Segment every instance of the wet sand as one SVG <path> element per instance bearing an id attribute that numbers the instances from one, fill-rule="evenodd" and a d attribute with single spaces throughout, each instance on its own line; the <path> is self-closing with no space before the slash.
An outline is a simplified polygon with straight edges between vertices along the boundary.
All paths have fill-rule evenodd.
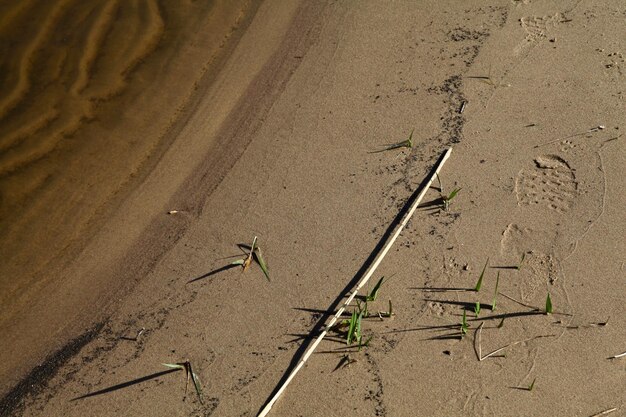
<path id="1" fill-rule="evenodd" d="M 3 80 L 0 169 L 2 220 L 2 351 L 17 353 L 0 368 L 5 415 L 255 415 L 320 326 L 361 274 L 392 221 L 445 148 L 454 149 L 440 176 L 444 195 L 460 187 L 448 210 L 440 208 L 440 193 L 433 189 L 381 266 L 378 275 L 392 276 L 369 309 L 385 311 L 391 298 L 395 317 L 366 319 L 363 327 L 372 344 L 363 350 L 347 349 L 342 334 L 332 334 L 275 405 L 271 415 L 591 415 L 616 407 L 623 414 L 624 359 L 606 359 L 626 350 L 624 331 L 624 136 L 624 37 L 615 29 L 625 23 L 626 9 L 616 1 L 501 2 L 452 2 L 331 4 L 302 2 L 199 6 L 191 1 L 175 13 L 160 4 L 103 2 L 94 8 L 60 1 L 57 9 L 31 6 L 50 23 L 80 27 L 90 48 L 62 47 L 63 41 L 32 48 L 48 25 L 21 26 L 33 42 L 15 48 L 36 57 L 1 62 L 15 78 Z M 164 370 L 161 364 L 189 360 L 205 386 L 202 404 L 189 391 L 185 402 L 183 374 L 161 376 L 123 389 L 75 401 L 70 399 Z M 257 265 L 206 275 L 228 264 L 256 234 L 269 264 L 271 281 L 266 280 Z M 383 144 L 405 140 L 413 129 L 413 147 L 372 154 Z M 32 75 L 38 59 L 58 69 L 56 79 Z M 482 355 L 512 343 L 502 355 L 478 361 L 476 347 L 480 322 Z M 4 34 L 31 3 L 2 14 Z M 479 293 L 451 289 L 472 288 L 488 258 L 483 287 Z M 125 23 L 138 29 L 129 39 L 118 40 Z M 107 41 L 126 44 L 135 54 L 107 47 Z M 461 316 L 465 308 L 470 328 L 461 338 Z M 542 314 L 548 292 L 554 306 L 553 315 Z M 350 366 L 336 368 L 349 350 Z M 497 309 L 491 311 L 498 273 Z M 473 316 L 476 301 L 483 305 L 478 319 Z M 207 24 L 212 19 L 222 22 L 219 30 Z"/>

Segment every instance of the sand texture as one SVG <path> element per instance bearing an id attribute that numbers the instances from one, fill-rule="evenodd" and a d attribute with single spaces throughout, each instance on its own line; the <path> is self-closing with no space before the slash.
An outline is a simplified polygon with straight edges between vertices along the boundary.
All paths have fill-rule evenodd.
<path id="1" fill-rule="evenodd" d="M 24 1 L 0 6 L 1 77 L 0 82 L 0 349 L 5 353 L 0 370 L 0 415 L 26 416 L 256 416 L 372 262 L 417 189 L 447 147 L 454 149 L 438 178 L 368 285 L 387 277 L 361 326 L 368 347 L 347 346 L 344 327 L 332 330 L 273 407 L 270 416 L 561 416 L 626 415 L 626 357 L 609 359 L 626 351 L 626 251 L 625 182 L 626 6 L 621 0 L 377 1 L 352 2 L 300 1 L 175 2 L 58 0 L 49 2 Z M 255 260 L 246 271 L 228 264 L 244 256 L 255 235 L 269 268 L 269 281 Z M 167 373 L 163 363 L 190 363 L 203 385 L 202 403 L 182 371 Z M 402 142 L 411 135 L 412 146 L 378 152 L 385 144 Z M 472 291 L 487 260 L 481 291 Z M 460 189 L 446 208 L 442 197 Z M 554 310 L 545 314 L 548 293 Z M 464 311 L 469 328 L 462 334 Z"/>

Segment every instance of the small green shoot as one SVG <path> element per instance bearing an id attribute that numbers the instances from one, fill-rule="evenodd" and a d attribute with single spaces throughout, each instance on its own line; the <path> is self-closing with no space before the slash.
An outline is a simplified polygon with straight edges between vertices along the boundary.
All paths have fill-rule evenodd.
<path id="1" fill-rule="evenodd" d="M 254 254 L 256 258 L 258 263 L 262 270 L 267 280 L 270 281 L 269 271 L 268 268 L 267 264 L 262 255 L 261 248 L 257 246 L 254 250 Z"/>
<path id="2" fill-rule="evenodd" d="M 255 249 L 256 246 L 257 236 L 255 236 L 252 243 L 250 250 L 248 254 L 245 258 L 236 260 L 230 263 L 230 265 L 237 265 L 242 266 L 244 272 L 248 267 L 249 267 L 252 261 L 253 257 L 253 253 Z"/>
<path id="3" fill-rule="evenodd" d="M 349 323 L 349 327 L 347 335 L 347 345 L 351 345 L 356 338 L 357 336 L 356 332 L 359 313 L 358 314 L 356 310 L 352 312 L 352 315 Z"/>
<path id="4" fill-rule="evenodd" d="M 443 207 L 444 211 L 448 211 L 451 203 L 451 200 L 455 198 L 458 193 L 461 189 L 462 188 L 456 188 L 447 196 L 442 196 L 443 203 Z"/>
<path id="5" fill-rule="evenodd" d="M 499 280 L 500 272 L 498 271 L 496 282 L 495 290 L 492 304 L 491 309 L 493 311 L 495 311 L 496 307 L 496 300 L 498 293 Z"/>
<path id="6" fill-rule="evenodd" d="M 184 370 L 186 374 L 185 397 L 186 397 L 187 390 L 190 379 L 193 383 L 196 393 L 201 404 L 203 404 L 202 391 L 200 380 L 199 378 L 193 371 L 191 363 L 188 361 L 173 364 L 165 363 L 161 364 L 169 368 L 175 369 L 179 369 Z"/>
<path id="7" fill-rule="evenodd" d="M 352 313 L 349 325 L 346 341 L 347 345 L 351 345 L 355 342 L 358 346 L 358 350 L 360 351 L 362 347 L 367 347 L 370 342 L 372 337 L 370 337 L 363 343 L 362 326 L 362 321 L 365 316 L 366 318 L 367 301 L 363 304 L 357 303 L 357 307 Z"/>
<path id="8" fill-rule="evenodd" d="M 467 322 L 466 313 L 465 309 L 464 311 L 463 309 L 463 314 L 462 318 L 461 329 L 462 336 L 466 335 L 469 328 L 469 326 Z"/>
<path id="9" fill-rule="evenodd" d="M 359 343 L 358 350 L 360 351 L 362 347 L 368 347 L 371 341 L 373 336 L 369 336 L 366 341 L 362 343 L 361 344 L 361 339 L 359 339 Z"/>
<path id="10" fill-rule="evenodd" d="M 383 149 L 376 151 L 370 152 L 373 153 L 377 153 L 396 149 L 403 148 L 412 148 L 413 146 L 412 138 L 414 130 L 414 128 L 407 139 L 403 141 L 386 145 L 385 145 Z"/>
<path id="11" fill-rule="evenodd" d="M 362 304 L 360 301 L 356 300 L 357 307 L 357 311 L 360 313 L 362 313 L 363 317 L 367 317 L 369 316 L 368 303 L 367 298 Z"/>
<path id="12" fill-rule="evenodd" d="M 366 301 L 375 301 L 377 297 L 379 291 L 384 281 L 384 276 L 382 276 L 379 280 L 374 287 L 366 297 Z"/>
<path id="13" fill-rule="evenodd" d="M 549 292 L 548 292 L 546 300 L 546 305 L 545 310 L 546 314 L 551 314 L 553 311 L 553 307 L 551 299 Z"/>
<path id="14" fill-rule="evenodd" d="M 480 291 L 482 284 L 483 279 L 487 266 L 488 266 L 489 258 L 487 258 L 486 262 L 483 269 L 475 286 L 474 291 L 476 292 Z"/>
<path id="15" fill-rule="evenodd" d="M 476 301 L 474 308 L 474 312 L 476 317 L 480 317 L 479 316 L 481 309 L 481 305 L 479 301 Z"/>
<path id="16" fill-rule="evenodd" d="M 536 377 L 529 386 L 527 390 L 530 391 L 532 391 L 534 387 L 536 379 Z"/>
<path id="17" fill-rule="evenodd" d="M 236 260 L 229 264 L 232 265 L 242 266 L 244 272 L 251 264 L 253 259 L 255 259 L 259 265 L 263 272 L 267 280 L 270 281 L 269 272 L 267 264 L 262 255 L 261 249 L 257 244 L 257 236 L 255 236 L 251 246 L 250 251 L 245 258 Z"/>
<path id="18" fill-rule="evenodd" d="M 362 323 L 363 313 L 361 310 L 358 315 L 356 322 L 355 332 L 354 330 L 356 341 L 358 342 L 359 346 L 361 345 L 362 333 L 361 331 L 362 327 Z"/>
<path id="19" fill-rule="evenodd" d="M 526 254 L 525 251 L 522 255 L 520 260 L 516 268 L 518 271 L 521 270 L 522 265 L 525 259 Z"/>

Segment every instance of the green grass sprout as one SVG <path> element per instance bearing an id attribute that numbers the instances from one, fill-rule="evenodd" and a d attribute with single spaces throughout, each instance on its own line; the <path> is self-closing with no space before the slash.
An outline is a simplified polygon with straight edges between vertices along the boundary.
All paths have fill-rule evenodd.
<path id="1" fill-rule="evenodd" d="M 347 335 L 347 345 L 351 345 L 355 339 L 356 338 L 356 334 L 358 315 L 357 311 L 356 310 L 352 312 L 352 315 L 349 323 L 349 327 Z"/>
<path id="2" fill-rule="evenodd" d="M 254 250 L 254 254 L 258 263 L 262 270 L 267 280 L 270 281 L 269 270 L 266 262 L 262 254 L 261 248 L 258 245 Z"/>
<path id="3" fill-rule="evenodd" d="M 384 276 L 382 276 L 378 281 L 374 287 L 366 297 L 367 302 L 368 301 L 375 301 L 377 297 L 379 291 L 384 281 Z"/>
<path id="4" fill-rule="evenodd" d="M 360 351 L 362 347 L 368 347 L 373 337 L 374 336 L 369 336 L 366 341 L 362 343 L 361 344 L 361 339 L 359 339 L 359 343 L 358 350 Z"/>
<path id="5" fill-rule="evenodd" d="M 184 362 L 176 363 L 175 364 L 163 363 L 163 365 L 169 368 L 175 369 L 179 369 L 184 370 L 186 374 L 185 397 L 188 389 L 189 381 L 191 380 L 194 386 L 196 393 L 201 404 L 203 404 L 203 398 L 201 385 L 199 377 L 193 372 L 192 365 L 188 360 Z"/>
<path id="6" fill-rule="evenodd" d="M 462 188 L 456 188 L 452 190 L 452 192 L 447 196 L 442 196 L 443 203 L 443 207 L 444 211 L 448 211 L 451 203 L 452 199 L 454 199 L 458 193 L 461 189 Z"/>
<path id="7" fill-rule="evenodd" d="M 492 311 L 495 311 L 496 307 L 496 300 L 498 293 L 499 280 L 500 272 L 498 271 L 495 288 L 493 300 L 491 308 Z"/>
<path id="8" fill-rule="evenodd" d="M 468 331 L 469 327 L 468 323 L 467 322 L 466 312 L 467 311 L 463 310 L 463 314 L 462 318 L 461 329 L 462 336 L 466 335 Z"/>
<path id="9" fill-rule="evenodd" d="M 553 311 L 553 307 L 550 295 L 550 293 L 548 292 L 546 300 L 546 304 L 545 309 L 546 314 L 551 314 Z"/>
<path id="10" fill-rule="evenodd" d="M 384 148 L 376 151 L 370 152 L 373 153 L 377 153 L 396 149 L 403 148 L 412 148 L 413 146 L 412 138 L 414 130 L 414 128 L 410 133 L 409 137 L 405 140 L 400 142 L 384 145 Z"/>
<path id="11" fill-rule="evenodd" d="M 532 391 L 534 387 L 536 379 L 536 377 L 529 386 L 528 389 L 528 391 Z"/>
<path id="12" fill-rule="evenodd" d="M 474 308 L 474 312 L 476 317 L 478 317 L 480 313 L 481 307 L 481 305 L 479 301 L 476 301 Z"/>
<path id="13" fill-rule="evenodd" d="M 476 292 L 480 291 L 482 284 L 483 279 L 487 266 L 488 266 L 489 258 L 487 258 L 486 262 L 483 269 L 475 286 L 474 291 Z"/>
<path id="14" fill-rule="evenodd" d="M 261 249 L 257 243 L 257 237 L 255 235 L 249 252 L 245 258 L 238 259 L 230 263 L 230 265 L 242 266 L 244 272 L 248 269 L 251 264 L 253 259 L 258 263 L 264 274 L 267 280 L 270 281 L 269 270 L 267 264 L 262 255 Z"/>

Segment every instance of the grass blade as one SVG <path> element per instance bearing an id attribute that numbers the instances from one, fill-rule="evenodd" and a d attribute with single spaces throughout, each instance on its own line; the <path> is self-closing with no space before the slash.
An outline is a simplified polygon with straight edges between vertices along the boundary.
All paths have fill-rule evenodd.
<path id="1" fill-rule="evenodd" d="M 193 372 L 192 367 L 190 362 L 187 362 L 188 366 L 188 370 L 189 374 L 194 385 L 194 387 L 200 403 L 203 404 L 202 391 L 201 383 L 199 377 Z"/>
<path id="2" fill-rule="evenodd" d="M 376 284 L 372 290 L 366 298 L 367 301 L 375 301 L 377 297 L 378 293 L 378 292 L 384 281 L 384 276 L 382 276 Z"/>
<path id="3" fill-rule="evenodd" d="M 257 261 L 263 272 L 267 280 L 270 281 L 270 279 L 268 267 L 262 255 L 261 249 L 257 246 L 254 253 L 257 259 Z"/>
<path id="4" fill-rule="evenodd" d="M 546 305 L 545 310 L 546 314 L 551 314 L 553 311 L 553 307 L 551 299 L 549 292 L 548 292 L 546 301 Z"/>
<path id="5" fill-rule="evenodd" d="M 456 188 L 449 194 L 447 198 L 446 198 L 448 202 L 452 200 L 457 194 L 461 189 L 462 188 Z"/>
<path id="6" fill-rule="evenodd" d="M 495 290 L 493 299 L 491 311 L 495 311 L 496 307 L 496 300 L 498 293 L 498 289 L 500 272 L 498 271 L 496 282 Z"/>
<path id="7" fill-rule="evenodd" d="M 468 334 L 467 333 L 469 327 L 467 321 L 466 314 L 466 310 L 463 310 L 463 312 L 461 328 L 462 335 Z"/>
<path id="8" fill-rule="evenodd" d="M 353 311 L 350 321 L 349 326 L 347 337 L 347 345 L 351 345 L 353 341 L 355 336 L 355 332 L 357 321 L 357 312 Z"/>
<path id="9" fill-rule="evenodd" d="M 408 148 L 412 148 L 413 146 L 412 138 L 414 130 L 415 129 L 413 129 L 410 134 L 407 140 L 406 140 L 399 142 L 386 145 L 385 144 L 385 148 L 375 151 L 369 153 L 377 153 L 392 150 L 401 148 L 405 147 Z"/>
<path id="10" fill-rule="evenodd" d="M 486 262 L 478 280 L 474 289 L 476 292 L 480 291 L 482 284 L 483 279 L 487 266 L 488 266 L 489 258 L 487 258 Z"/>

